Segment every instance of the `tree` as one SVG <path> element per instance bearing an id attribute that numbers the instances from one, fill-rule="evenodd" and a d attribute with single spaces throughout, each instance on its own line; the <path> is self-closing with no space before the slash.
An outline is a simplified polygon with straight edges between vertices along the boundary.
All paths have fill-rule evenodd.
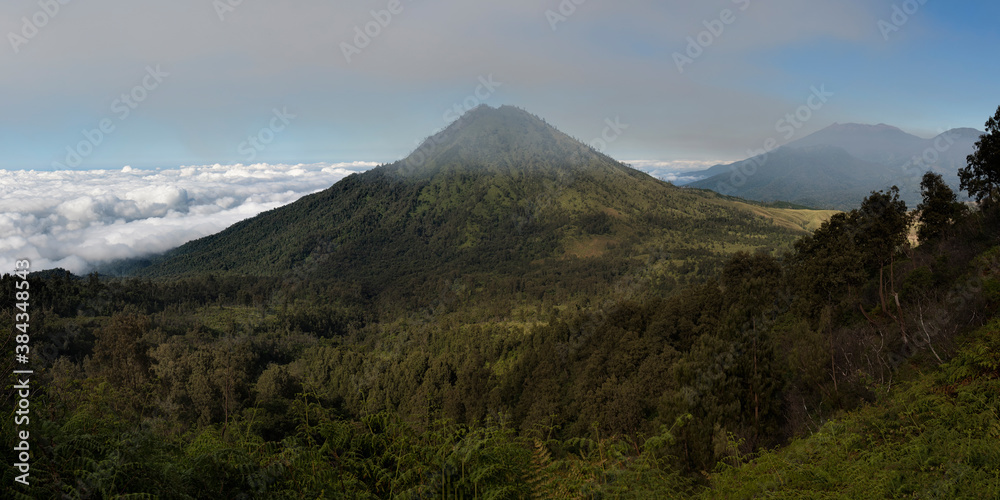
<path id="1" fill-rule="evenodd" d="M 752 423 L 753 443 L 769 422 L 767 417 L 772 415 L 774 396 L 777 389 L 773 369 L 773 346 L 764 331 L 766 327 L 764 317 L 774 305 L 781 286 L 782 270 L 780 263 L 773 257 L 765 253 L 751 255 L 746 252 L 737 252 L 724 267 L 721 280 L 726 289 L 726 297 L 729 303 L 729 320 L 736 322 L 730 326 L 743 333 L 736 339 L 742 355 L 737 361 L 747 393 L 745 409 L 748 421 Z"/>
<path id="2" fill-rule="evenodd" d="M 952 226 L 955 221 L 960 217 L 964 209 L 964 205 L 957 202 L 955 193 L 943 180 L 942 176 L 928 171 L 922 179 L 921 186 L 923 201 L 917 208 L 920 213 L 919 220 L 921 224 L 916 233 L 921 243 L 925 243 L 939 237 Z"/>
<path id="3" fill-rule="evenodd" d="M 723 268 L 721 281 L 726 291 L 726 297 L 734 309 L 743 313 L 739 321 L 750 321 L 766 312 L 767 307 L 773 304 L 774 299 L 773 295 L 777 292 L 782 274 L 780 263 L 773 257 L 765 253 L 752 254 L 742 251 L 733 255 Z"/>
<path id="4" fill-rule="evenodd" d="M 904 201 L 900 200 L 898 187 L 894 186 L 890 190 L 873 192 L 862 203 L 859 209 L 834 215 L 811 235 L 803 238 L 794 244 L 796 252 L 792 259 L 793 283 L 800 291 L 813 290 L 821 297 L 825 294 L 829 300 L 854 287 L 863 284 L 865 280 L 880 273 L 886 265 L 891 265 L 897 252 L 906 244 L 909 228 L 912 221 Z"/>
<path id="5" fill-rule="evenodd" d="M 894 266 L 895 257 L 900 248 L 907 244 L 909 231 L 913 218 L 908 212 L 905 202 L 899 199 L 899 188 L 893 185 L 890 190 L 874 192 L 862 202 L 861 208 L 851 214 L 859 231 L 855 234 L 855 239 L 862 252 L 866 268 L 873 274 L 877 269 L 879 282 L 879 296 L 883 311 L 899 325 L 903 340 L 908 343 L 907 332 L 899 296 L 895 289 Z M 892 313 L 886 297 L 892 296 L 895 303 L 896 314 Z M 889 269 L 887 277 L 885 271 L 886 265 Z"/>
<path id="6" fill-rule="evenodd" d="M 862 254 L 855 242 L 855 217 L 851 214 L 839 213 L 834 215 L 812 234 L 804 237 L 795 243 L 795 253 L 791 258 L 790 275 L 791 283 L 799 296 L 804 298 L 808 297 L 805 314 L 814 314 L 820 309 L 815 305 L 835 302 L 850 290 L 863 284 L 868 276 L 862 264 Z"/>
<path id="7" fill-rule="evenodd" d="M 147 316 L 139 312 L 135 307 L 129 306 L 124 311 L 114 314 L 108 324 L 97 330 L 93 353 L 89 360 L 89 370 L 103 377 L 115 387 L 136 391 L 145 383 L 149 381 L 151 363 L 146 351 L 148 346 L 141 338 L 149 330 L 151 322 Z"/>
<path id="8" fill-rule="evenodd" d="M 1000 202 L 1000 107 L 998 107 L 996 114 L 986 122 L 987 133 L 981 136 L 976 145 L 976 151 L 967 157 L 968 166 L 959 170 L 960 188 L 966 191 L 978 202 Z"/>
<path id="9" fill-rule="evenodd" d="M 899 199 L 899 190 L 897 186 L 893 186 L 887 191 L 872 192 L 862 203 L 861 207 L 850 215 L 857 230 L 854 236 L 856 243 L 863 251 L 865 267 L 871 272 L 881 271 L 884 266 L 891 264 L 897 252 L 906 242 L 912 220 L 908 213 L 905 202 Z"/>

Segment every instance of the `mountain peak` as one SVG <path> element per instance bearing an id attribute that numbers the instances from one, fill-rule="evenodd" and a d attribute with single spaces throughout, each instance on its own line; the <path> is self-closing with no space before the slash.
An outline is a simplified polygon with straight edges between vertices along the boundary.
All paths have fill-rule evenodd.
<path id="1" fill-rule="evenodd" d="M 535 168 L 540 165 L 568 168 L 574 168 L 597 163 L 617 162 L 563 133 L 537 116 L 517 107 L 506 105 L 494 108 L 484 104 L 468 111 L 441 131 L 429 137 L 405 159 L 394 165 L 400 173 L 408 175 L 430 175 L 443 169 L 461 168 L 465 169 L 480 168 L 496 171 L 509 171 Z"/>
<path id="2" fill-rule="evenodd" d="M 881 132 L 895 132 L 905 134 L 907 133 L 896 127 L 883 123 L 875 125 L 856 123 L 835 123 L 817 132 L 856 133 Z"/>
<path id="3" fill-rule="evenodd" d="M 945 137 L 951 140 L 961 138 L 970 139 L 975 142 L 978 138 L 986 133 L 974 128 L 955 128 L 944 132 L 935 137 L 935 140 L 940 137 Z"/>
<path id="4" fill-rule="evenodd" d="M 914 152 L 925 148 L 924 139 L 905 132 L 896 127 L 882 123 L 875 125 L 852 123 L 841 124 L 837 123 L 791 143 L 786 146 L 797 148 L 822 145 L 839 146 L 858 159 L 882 163 L 899 161 L 904 158 L 909 158 Z"/>

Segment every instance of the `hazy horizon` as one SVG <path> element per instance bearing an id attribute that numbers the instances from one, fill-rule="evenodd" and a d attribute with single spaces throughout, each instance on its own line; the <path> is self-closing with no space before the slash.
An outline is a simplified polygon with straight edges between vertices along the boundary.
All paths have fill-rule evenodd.
<path id="1" fill-rule="evenodd" d="M 772 136 L 783 144 L 837 122 L 887 123 L 922 137 L 950 128 L 979 127 L 993 106 L 992 87 L 1000 69 L 988 63 L 1000 36 L 992 27 L 1000 6 L 982 0 L 955 5 L 936 2 L 814 2 L 730 0 L 699 2 L 632 0 L 614 3 L 562 1 L 485 3 L 385 1 L 360 6 L 307 0 L 293 5 L 181 0 L 162 5 L 109 1 L 6 4 L 0 7 L 0 27 L 7 31 L 8 46 L 0 52 L 0 91 L 19 98 L 3 100 L 0 134 L 0 169 L 112 169 L 248 163 L 390 162 L 404 157 L 418 142 L 474 104 L 517 104 L 622 161 L 667 162 L 737 161 Z M 604 139 L 609 120 L 627 127 L 610 141 Z"/>

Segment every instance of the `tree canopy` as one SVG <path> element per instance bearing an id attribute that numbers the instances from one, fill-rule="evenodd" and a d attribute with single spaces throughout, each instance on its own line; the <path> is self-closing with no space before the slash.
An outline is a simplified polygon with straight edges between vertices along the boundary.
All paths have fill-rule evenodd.
<path id="1" fill-rule="evenodd" d="M 998 107 L 996 114 L 986 122 L 986 132 L 976 144 L 976 151 L 967 157 L 968 166 L 959 170 L 960 188 L 965 191 L 978 202 L 995 203 L 1000 200 L 1000 107 Z"/>
<path id="2" fill-rule="evenodd" d="M 964 206 L 957 201 L 955 193 L 944 181 L 941 175 L 931 172 L 927 172 L 922 179 L 921 186 L 923 201 L 918 207 L 920 226 L 916 232 L 921 243 L 932 241 L 938 238 L 951 227 L 954 222 L 958 219 L 964 210 Z"/>

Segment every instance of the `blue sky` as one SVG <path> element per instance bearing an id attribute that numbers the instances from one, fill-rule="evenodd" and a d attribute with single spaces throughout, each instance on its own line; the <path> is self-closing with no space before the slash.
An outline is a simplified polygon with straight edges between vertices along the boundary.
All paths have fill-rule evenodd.
<path id="1" fill-rule="evenodd" d="M 387 162 L 403 158 L 419 140 L 447 124 L 447 110 L 478 102 L 519 105 L 583 141 L 599 137 L 609 118 L 629 125 L 622 135 L 602 149 L 621 160 L 690 167 L 741 158 L 775 133 L 775 122 L 806 103 L 813 87 L 823 86 L 834 95 L 804 123 L 793 140 L 836 122 L 888 123 L 925 137 L 952 127 L 981 127 L 1000 103 L 998 3 L 986 1 L 795 0 L 621 1 L 521 0 L 463 2 L 456 0 L 371 0 L 363 2 L 230 0 L 109 0 L 42 2 L 4 2 L 0 9 L 0 31 L 6 34 L 0 57 L 0 169 L 111 169 L 247 163 Z M 675 59 L 699 38 L 707 42 L 680 72 Z M 366 40 L 355 36 L 367 26 L 377 35 L 345 55 L 345 45 Z M 383 27 L 371 13 L 396 9 L 390 18 L 380 13 Z M 897 29 L 883 37 L 885 22 Z M 712 35 L 706 26 L 724 29 Z"/>

